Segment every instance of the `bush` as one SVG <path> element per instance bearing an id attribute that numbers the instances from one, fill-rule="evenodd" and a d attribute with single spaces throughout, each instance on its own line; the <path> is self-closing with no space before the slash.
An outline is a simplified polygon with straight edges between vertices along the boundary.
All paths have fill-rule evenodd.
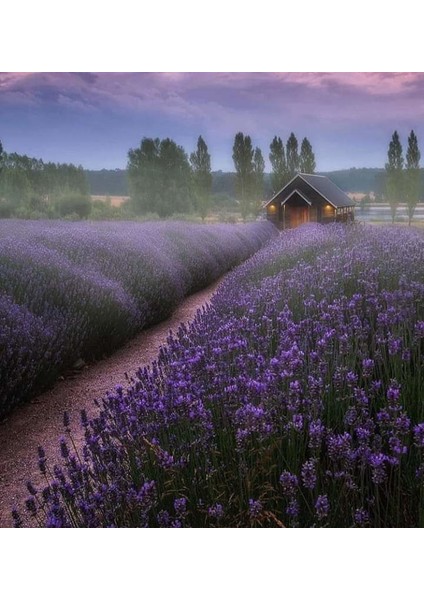
<path id="1" fill-rule="evenodd" d="M 73 215 L 77 215 L 78 218 L 81 219 L 87 218 L 90 214 L 92 207 L 90 197 L 84 195 L 78 194 L 68 194 L 59 199 L 59 212 L 62 217 Z"/>
<path id="2" fill-rule="evenodd" d="M 13 212 L 13 205 L 5 199 L 1 198 L 0 201 L 0 219 L 10 218 L 12 216 Z"/>

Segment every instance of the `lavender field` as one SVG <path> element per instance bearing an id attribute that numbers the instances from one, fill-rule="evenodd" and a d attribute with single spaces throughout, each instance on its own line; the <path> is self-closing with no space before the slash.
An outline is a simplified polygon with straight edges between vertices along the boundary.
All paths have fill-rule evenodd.
<path id="1" fill-rule="evenodd" d="M 4 415 L 15 406 L 49 385 L 63 372 L 80 359 L 88 361 L 108 354 L 143 328 L 167 317 L 185 296 L 204 287 L 258 250 L 265 241 L 276 233 L 269 223 L 254 223 L 243 226 L 220 225 L 204 226 L 186 223 L 74 223 L 1 220 L 0 228 L 0 416 Z"/>
<path id="2" fill-rule="evenodd" d="M 80 455 L 73 450 L 71 426 L 65 414 L 66 435 L 61 442 L 62 465 L 51 466 L 39 447 L 39 466 L 46 479 L 45 489 L 37 490 L 30 484 L 26 511 L 44 527 L 246 527 L 250 526 L 275 527 L 415 527 L 424 525 L 424 416 L 423 393 L 424 289 L 424 235 L 418 230 L 309 225 L 282 234 L 226 278 L 211 303 L 189 327 L 180 327 L 150 369 L 141 370 L 128 391 L 118 387 L 103 398 L 100 415 L 90 421 L 82 414 L 86 445 Z M 24 517 L 14 511 L 17 526 Z"/>

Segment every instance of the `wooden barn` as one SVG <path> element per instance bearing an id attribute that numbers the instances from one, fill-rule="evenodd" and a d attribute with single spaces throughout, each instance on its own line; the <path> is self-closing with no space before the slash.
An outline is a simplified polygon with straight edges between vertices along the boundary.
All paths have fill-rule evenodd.
<path id="1" fill-rule="evenodd" d="M 294 228 L 306 222 L 330 223 L 335 221 L 344 222 L 353 221 L 355 201 L 350 198 L 328 178 L 324 176 L 299 173 L 268 201 L 265 206 L 268 219 L 281 229 Z"/>

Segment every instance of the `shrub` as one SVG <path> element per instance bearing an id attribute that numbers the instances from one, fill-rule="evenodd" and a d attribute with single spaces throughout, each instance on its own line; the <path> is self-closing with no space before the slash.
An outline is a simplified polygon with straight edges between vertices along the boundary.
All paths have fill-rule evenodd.
<path id="1" fill-rule="evenodd" d="M 63 196 L 59 201 L 59 212 L 62 217 L 72 215 L 76 215 L 80 219 L 87 218 L 90 214 L 92 206 L 91 205 L 91 201 L 89 196 L 74 193 L 70 193 Z"/>

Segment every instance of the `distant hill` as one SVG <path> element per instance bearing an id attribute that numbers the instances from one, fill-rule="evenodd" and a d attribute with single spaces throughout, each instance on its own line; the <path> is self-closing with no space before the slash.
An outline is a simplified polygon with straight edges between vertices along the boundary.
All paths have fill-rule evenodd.
<path id="1" fill-rule="evenodd" d="M 361 192 L 365 193 L 374 192 L 381 194 L 384 189 L 384 169 L 376 168 L 353 168 L 349 169 L 318 173 L 327 176 L 343 190 L 347 192 Z M 126 170 L 120 169 L 108 170 L 104 169 L 97 171 L 87 170 L 86 174 L 92 195 L 129 196 Z M 235 172 L 214 171 L 212 175 L 212 194 L 225 194 L 231 197 L 235 197 Z M 270 175 L 265 174 L 265 197 L 269 198 L 272 194 Z M 424 193 L 424 173 L 422 169 L 422 187 Z"/>
<path id="2" fill-rule="evenodd" d="M 338 187 L 347 192 L 362 192 L 364 193 L 375 192 L 379 194 L 383 193 L 384 189 L 384 177 L 385 169 L 373 168 L 351 168 L 349 169 L 326 172 L 320 172 L 319 174 L 329 177 Z"/>
<path id="3" fill-rule="evenodd" d="M 111 170 L 104 169 L 100 170 L 87 170 L 85 171 L 91 195 L 108 196 L 128 196 L 129 194 L 127 176 L 126 170 L 122 169 L 117 169 Z"/>

